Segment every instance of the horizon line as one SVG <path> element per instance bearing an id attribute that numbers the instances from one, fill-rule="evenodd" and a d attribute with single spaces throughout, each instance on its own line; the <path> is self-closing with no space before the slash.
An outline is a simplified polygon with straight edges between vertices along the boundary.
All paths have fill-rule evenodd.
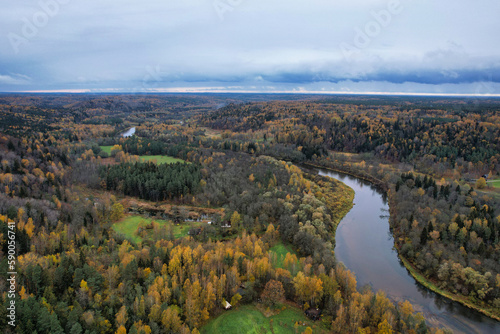
<path id="1" fill-rule="evenodd" d="M 131 95 L 166 94 L 256 94 L 267 94 L 271 95 L 276 94 L 305 95 L 362 95 L 385 96 L 402 96 L 457 97 L 481 97 L 500 98 L 500 94 L 455 93 L 432 93 L 428 92 L 424 93 L 418 92 L 387 92 L 365 91 L 316 91 L 294 90 L 272 91 L 238 90 L 197 89 L 183 88 L 173 88 L 171 89 L 162 89 L 143 91 L 139 91 L 112 89 L 66 89 L 44 90 L 10 91 L 0 91 L 0 94 L 89 94 L 127 94 Z"/>

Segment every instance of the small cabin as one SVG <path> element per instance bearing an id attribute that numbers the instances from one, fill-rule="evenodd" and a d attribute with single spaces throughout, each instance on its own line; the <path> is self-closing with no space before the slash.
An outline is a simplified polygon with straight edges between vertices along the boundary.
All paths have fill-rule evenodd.
<path id="1" fill-rule="evenodd" d="M 229 302 L 225 301 L 225 305 L 224 306 L 226 310 L 228 310 L 232 308 L 232 306 Z"/>
<path id="2" fill-rule="evenodd" d="M 306 316 L 310 318 L 310 319 L 315 321 L 319 320 L 322 312 L 320 309 L 316 308 L 309 308 L 309 309 L 305 311 Z"/>

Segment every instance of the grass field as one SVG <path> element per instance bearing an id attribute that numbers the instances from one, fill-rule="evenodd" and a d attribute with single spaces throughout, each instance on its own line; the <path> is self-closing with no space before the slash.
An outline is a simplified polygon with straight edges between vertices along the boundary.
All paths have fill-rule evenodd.
<path id="1" fill-rule="evenodd" d="M 221 138 L 222 131 L 209 128 L 205 127 L 200 128 L 205 131 L 205 136 L 209 138 Z"/>
<path id="2" fill-rule="evenodd" d="M 489 186 L 491 186 L 498 189 L 500 188 L 500 179 L 496 180 L 488 181 L 487 184 Z"/>
<path id="3" fill-rule="evenodd" d="M 126 238 L 135 242 L 139 242 L 143 240 L 140 236 L 136 235 L 136 231 L 139 226 L 145 226 L 151 223 L 153 220 L 161 226 L 171 225 L 173 229 L 173 234 L 176 239 L 181 238 L 187 236 L 188 232 L 190 228 L 195 227 L 201 226 L 205 223 L 197 222 L 188 222 L 179 225 L 175 225 L 168 221 L 162 220 L 158 220 L 149 218 L 145 218 L 141 216 L 127 216 L 112 226 L 115 231 L 120 234 L 124 235 Z M 149 233 L 153 233 L 151 230 Z"/>
<path id="4" fill-rule="evenodd" d="M 107 155 L 111 155 L 111 148 L 114 146 L 100 146 L 101 150 L 107 153 L 109 154 Z"/>
<path id="5" fill-rule="evenodd" d="M 212 320 L 205 326 L 201 328 L 201 333 L 205 334 L 216 333 L 247 333 L 251 334 L 270 333 L 280 334 L 281 333 L 289 333 L 291 334 L 304 332 L 307 327 L 311 327 L 314 333 L 326 333 L 326 330 L 319 328 L 320 323 L 315 324 L 305 316 L 305 314 L 299 309 L 288 306 L 278 314 L 267 318 L 253 305 L 243 305 L 233 310 L 227 311 L 218 317 Z M 305 323 L 306 326 L 299 325 L 296 331 L 294 327 L 296 322 Z"/>
<path id="6" fill-rule="evenodd" d="M 482 193 L 489 196 L 499 199 L 500 199 L 500 179 L 495 179 L 487 181 L 487 187 L 483 189 L 476 189 L 476 192 Z M 475 187 L 475 184 L 470 184 L 474 187 Z"/>
<path id="7" fill-rule="evenodd" d="M 156 161 L 157 164 L 162 164 L 167 163 L 165 164 L 170 164 L 178 162 L 185 162 L 184 160 L 168 156 L 156 155 L 146 155 L 144 156 L 140 156 L 141 160 L 144 161 Z M 100 146 L 102 150 L 110 155 L 111 155 L 111 148 L 114 146 Z"/>
<path id="8" fill-rule="evenodd" d="M 185 161 L 181 159 L 175 158 L 168 156 L 164 156 L 158 155 L 156 156 L 140 156 L 141 160 L 144 161 L 156 161 L 157 164 L 162 164 L 166 163 L 167 164 L 171 164 L 179 162 L 185 162 Z"/>
<path id="9" fill-rule="evenodd" d="M 284 269 L 283 263 L 287 253 L 289 253 L 297 255 L 293 250 L 290 245 L 284 245 L 284 244 L 280 242 L 271 248 L 270 249 L 269 251 L 276 254 L 277 256 L 277 260 L 276 267 Z"/>

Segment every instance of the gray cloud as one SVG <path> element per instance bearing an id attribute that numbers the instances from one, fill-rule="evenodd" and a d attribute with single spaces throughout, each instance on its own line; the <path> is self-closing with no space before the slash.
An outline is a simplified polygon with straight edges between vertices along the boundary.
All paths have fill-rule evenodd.
<path id="1" fill-rule="evenodd" d="M 472 4 L 465 0 L 443 0 L 438 2 L 429 0 L 399 0 L 397 11 L 389 12 L 395 0 L 344 0 L 278 1 L 250 0 L 231 1 L 223 0 L 153 0 L 143 3 L 132 0 L 123 0 L 118 3 L 93 0 L 42 0 L 38 2 L 20 0 L 4 3 L 0 17 L 0 91 L 78 89 L 101 90 L 150 90 L 219 87 L 243 90 L 267 89 L 286 90 L 354 90 L 380 88 L 375 91 L 392 90 L 419 91 L 425 88 L 430 92 L 450 93 L 476 89 L 474 83 L 487 82 L 498 83 L 500 79 L 500 44 L 496 42 L 500 24 L 496 17 L 500 10 L 499 1 L 487 0 Z M 216 5 L 226 5 L 223 15 Z"/>
<path id="2" fill-rule="evenodd" d="M 16 74 L 4 75 L 0 74 L 0 84 L 7 85 L 22 85 L 27 84 L 30 82 L 30 78 L 24 75 Z"/>

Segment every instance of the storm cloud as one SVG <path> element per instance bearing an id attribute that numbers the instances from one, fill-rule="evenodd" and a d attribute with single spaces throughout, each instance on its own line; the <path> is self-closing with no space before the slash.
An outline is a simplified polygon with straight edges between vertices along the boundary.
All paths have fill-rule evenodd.
<path id="1" fill-rule="evenodd" d="M 90 0 L 20 0 L 3 2 L 0 17 L 0 91 L 159 91 L 340 92 L 384 92 L 500 95 L 500 46 L 498 42 L 500 2 L 492 0 L 473 2 L 462 0 L 357 0 L 266 1 L 262 0 L 152 0 L 145 2 L 126 0 L 118 2 Z"/>

